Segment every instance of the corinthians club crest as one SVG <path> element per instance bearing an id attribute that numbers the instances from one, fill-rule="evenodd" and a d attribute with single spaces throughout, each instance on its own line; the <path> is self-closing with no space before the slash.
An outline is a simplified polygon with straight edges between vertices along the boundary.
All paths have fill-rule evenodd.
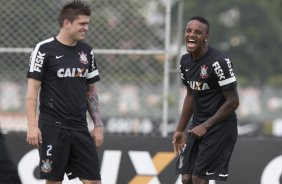
<path id="1" fill-rule="evenodd" d="M 81 63 L 86 64 L 88 64 L 87 55 L 87 54 L 82 51 L 83 52 L 78 52 L 78 53 L 80 57 L 79 59 Z"/>
<path id="2" fill-rule="evenodd" d="M 207 78 L 208 76 L 208 71 L 207 73 L 208 67 L 206 65 L 202 65 L 201 68 L 200 74 L 201 78 Z"/>
<path id="3" fill-rule="evenodd" d="M 52 164 L 53 162 L 48 159 L 44 160 L 42 160 L 42 164 L 41 169 L 42 172 L 47 173 L 51 172 L 52 168 Z"/>

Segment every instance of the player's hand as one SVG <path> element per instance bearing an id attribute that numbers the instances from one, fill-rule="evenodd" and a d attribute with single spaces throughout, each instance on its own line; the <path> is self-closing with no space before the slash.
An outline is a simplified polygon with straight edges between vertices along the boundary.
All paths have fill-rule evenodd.
<path id="1" fill-rule="evenodd" d="M 27 138 L 26 140 L 28 144 L 35 146 L 38 148 L 40 146 L 38 145 L 42 143 L 42 138 L 40 129 L 36 126 L 29 126 L 27 130 Z"/>
<path id="2" fill-rule="evenodd" d="M 185 133 L 181 131 L 175 131 L 174 136 L 173 134 L 173 139 L 172 143 L 174 148 L 174 152 L 179 155 L 180 155 L 185 145 Z"/>
<path id="3" fill-rule="evenodd" d="M 96 147 L 100 147 L 102 145 L 103 141 L 103 127 L 96 127 L 92 130 L 91 135 L 93 138 L 95 142 L 96 146 Z"/>
<path id="4" fill-rule="evenodd" d="M 207 133 L 208 129 L 202 124 L 199 125 L 195 127 L 190 130 L 188 130 L 188 133 L 192 135 L 191 136 L 197 139 L 200 139 L 201 138 Z"/>

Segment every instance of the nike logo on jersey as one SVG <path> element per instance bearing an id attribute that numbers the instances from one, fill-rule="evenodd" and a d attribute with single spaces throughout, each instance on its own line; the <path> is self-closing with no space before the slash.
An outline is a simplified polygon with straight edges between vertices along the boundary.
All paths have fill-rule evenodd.
<path id="1" fill-rule="evenodd" d="M 59 59 L 63 57 L 65 55 L 60 55 L 62 56 L 56 56 L 56 59 Z"/>

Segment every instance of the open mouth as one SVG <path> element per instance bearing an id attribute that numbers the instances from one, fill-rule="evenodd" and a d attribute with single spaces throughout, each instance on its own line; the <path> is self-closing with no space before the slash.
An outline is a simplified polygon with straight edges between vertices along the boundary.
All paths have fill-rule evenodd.
<path id="1" fill-rule="evenodd" d="M 86 36 L 86 32 L 80 32 L 81 37 L 82 36 Z"/>
<path id="2" fill-rule="evenodd" d="M 190 47 L 195 47 L 197 42 L 195 41 L 197 40 L 193 39 L 189 38 L 187 41 L 187 46 Z"/>
<path id="3" fill-rule="evenodd" d="M 188 39 L 187 42 L 189 44 L 196 44 L 196 40 L 192 39 Z"/>

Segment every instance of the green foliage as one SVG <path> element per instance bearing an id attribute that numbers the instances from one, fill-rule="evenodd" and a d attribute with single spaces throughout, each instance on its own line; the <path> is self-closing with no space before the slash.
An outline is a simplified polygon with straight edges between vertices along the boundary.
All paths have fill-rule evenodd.
<path id="1" fill-rule="evenodd" d="M 267 83 L 272 86 L 277 87 L 281 87 L 282 85 L 282 74 L 276 74 L 278 75 L 273 75 L 269 77 Z"/>
<path id="2" fill-rule="evenodd" d="M 237 77 L 237 80 L 240 88 L 241 87 L 247 87 L 248 85 L 249 83 L 250 85 L 250 82 L 247 77 L 240 75 Z"/>

